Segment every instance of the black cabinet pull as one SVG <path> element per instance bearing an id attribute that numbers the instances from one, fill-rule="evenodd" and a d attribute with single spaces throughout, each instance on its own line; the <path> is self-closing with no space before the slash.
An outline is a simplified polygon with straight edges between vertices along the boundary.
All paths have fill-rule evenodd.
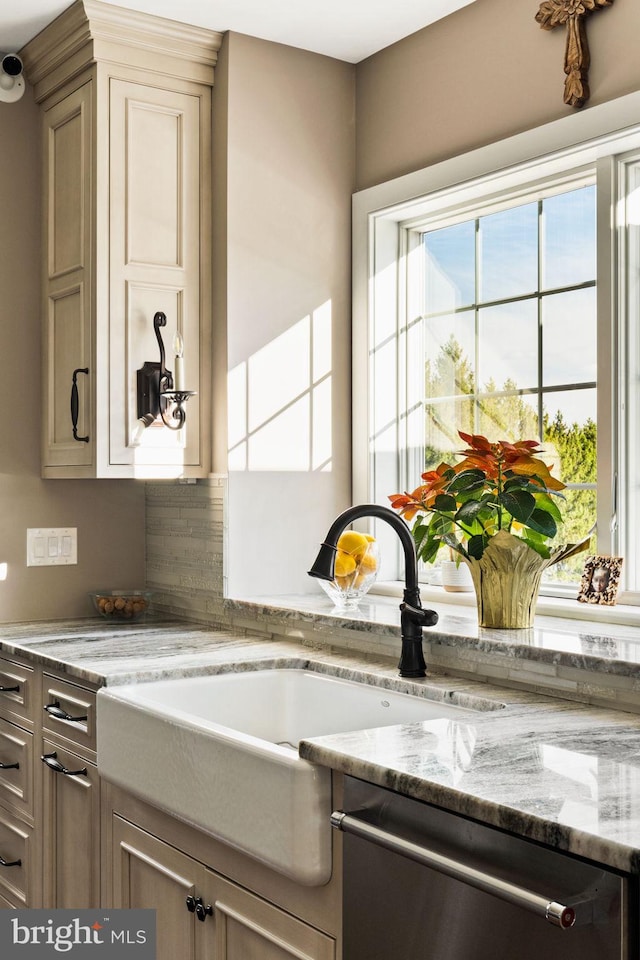
<path id="1" fill-rule="evenodd" d="M 0 686 L 0 692 L 6 693 L 7 692 L 19 692 L 20 688 L 18 684 L 14 686 Z"/>
<path id="2" fill-rule="evenodd" d="M 78 436 L 77 428 L 79 408 L 79 401 L 77 383 L 77 375 L 80 373 L 87 375 L 89 374 L 89 367 L 77 368 L 73 371 L 70 405 L 73 439 L 79 442 L 89 442 L 89 436 L 82 437 Z"/>
<path id="3" fill-rule="evenodd" d="M 213 908 L 211 904 L 208 904 L 205 908 L 203 901 L 199 897 L 196 903 L 196 907 L 195 912 L 197 917 L 201 922 L 205 921 L 207 915 L 212 916 L 213 914 Z"/>
<path id="4" fill-rule="evenodd" d="M 0 762 L 0 769 L 6 770 L 7 769 L 19 769 L 19 764 L 18 762 L 14 763 L 4 763 Z"/>
<path id="5" fill-rule="evenodd" d="M 62 709 L 59 702 L 57 700 L 52 704 L 48 704 L 44 706 L 44 710 L 51 716 L 56 719 L 74 722 L 86 721 L 89 717 L 87 715 L 79 716 L 72 716 Z"/>
<path id="6" fill-rule="evenodd" d="M 68 776 L 77 776 L 82 775 L 87 776 L 88 772 L 86 767 L 78 770 L 70 770 L 64 767 L 57 759 L 57 752 L 52 752 L 52 753 L 41 756 L 41 760 L 53 771 Z"/>
<path id="7" fill-rule="evenodd" d="M 0 866 L 5 867 L 20 866 L 22 861 L 20 859 L 13 861 L 9 862 L 0 856 Z"/>
<path id="8" fill-rule="evenodd" d="M 211 904 L 205 906 L 201 897 L 194 898 L 192 895 L 186 896 L 186 905 L 189 912 L 194 913 L 201 922 L 204 922 L 207 916 L 213 916 L 213 908 Z"/>

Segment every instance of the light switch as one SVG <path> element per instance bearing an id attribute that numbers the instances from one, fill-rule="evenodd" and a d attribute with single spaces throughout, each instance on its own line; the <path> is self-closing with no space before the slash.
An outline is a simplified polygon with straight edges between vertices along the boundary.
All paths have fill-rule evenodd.
<path id="1" fill-rule="evenodd" d="M 77 528 L 29 528 L 27 532 L 27 566 L 62 565 L 77 564 Z"/>

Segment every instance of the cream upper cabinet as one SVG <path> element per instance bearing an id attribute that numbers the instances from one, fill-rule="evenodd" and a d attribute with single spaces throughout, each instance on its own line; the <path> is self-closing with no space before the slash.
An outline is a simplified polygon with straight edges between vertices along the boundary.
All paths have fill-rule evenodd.
<path id="1" fill-rule="evenodd" d="M 79 0 L 21 51 L 43 113 L 44 268 L 43 285 L 43 477 L 198 477 L 210 471 L 211 317 L 211 90 L 220 34 L 115 7 L 92 0 Z M 186 420 L 183 429 L 169 429 L 159 418 L 145 429 L 139 422 L 138 369 L 161 360 L 154 314 L 165 313 L 166 325 L 161 329 L 167 370 L 175 373 L 176 333 L 183 342 L 182 388 L 196 392 L 185 404 Z M 169 407 L 166 418 L 175 425 Z"/>

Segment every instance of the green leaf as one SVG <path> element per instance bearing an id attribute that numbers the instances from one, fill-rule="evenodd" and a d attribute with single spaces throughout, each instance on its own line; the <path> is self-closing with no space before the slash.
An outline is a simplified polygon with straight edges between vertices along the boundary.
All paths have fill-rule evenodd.
<path id="1" fill-rule="evenodd" d="M 417 555 L 419 556 L 425 542 L 429 536 L 429 525 L 421 523 L 416 523 L 412 529 L 412 534 L 414 541 Z"/>
<path id="2" fill-rule="evenodd" d="M 534 496 L 526 490 L 515 490 L 510 492 L 504 491 L 498 496 L 498 501 L 515 520 L 526 525 L 529 524 L 529 519 L 537 505 Z"/>
<path id="3" fill-rule="evenodd" d="M 448 490 L 455 493 L 465 491 L 476 490 L 482 488 L 486 481 L 485 473 L 478 469 L 469 469 L 457 474 L 454 478 L 448 485 Z"/>
<path id="4" fill-rule="evenodd" d="M 419 559 L 426 563 L 429 563 L 433 561 L 441 545 L 438 540 L 427 540 L 417 553 Z"/>
<path id="5" fill-rule="evenodd" d="M 471 537 L 468 543 L 467 548 L 469 555 L 477 559 L 481 559 L 485 546 L 485 538 L 481 535 L 476 535 Z"/>
<path id="6" fill-rule="evenodd" d="M 455 512 L 457 508 L 457 503 L 455 497 L 445 494 L 440 494 L 435 497 L 434 505 L 435 509 L 441 512 Z"/>
<path id="7" fill-rule="evenodd" d="M 455 520 L 461 523 L 471 523 L 476 520 L 479 514 L 486 509 L 486 503 L 481 500 L 469 500 L 459 508 L 455 516 Z"/>
<path id="8" fill-rule="evenodd" d="M 429 524 L 429 532 L 430 536 L 442 536 L 443 534 L 451 531 L 453 527 L 453 522 L 451 518 L 437 514 L 433 514 Z"/>
<path id="9" fill-rule="evenodd" d="M 562 515 L 557 505 L 547 493 L 537 493 L 535 497 L 537 507 L 545 511 L 551 515 L 557 523 L 562 523 Z"/>
<path id="10" fill-rule="evenodd" d="M 555 520 L 546 511 L 536 508 L 532 513 L 527 522 L 527 526 L 533 530 L 543 534 L 545 537 L 552 538 L 557 533 L 557 526 Z"/>
<path id="11" fill-rule="evenodd" d="M 510 477 L 504 484 L 503 489 L 506 491 L 525 488 L 529 486 L 529 481 L 528 477 L 515 475 Z"/>

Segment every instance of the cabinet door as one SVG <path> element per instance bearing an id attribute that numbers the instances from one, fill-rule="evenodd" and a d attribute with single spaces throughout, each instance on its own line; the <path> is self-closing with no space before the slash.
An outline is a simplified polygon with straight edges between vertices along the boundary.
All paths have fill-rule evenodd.
<path id="1" fill-rule="evenodd" d="M 128 81 L 110 79 L 110 211 L 109 215 L 110 279 L 110 464 L 135 464 L 140 475 L 153 464 L 174 467 L 169 475 L 181 475 L 183 467 L 203 464 L 199 430 L 203 385 L 200 381 L 201 247 L 204 242 L 201 183 L 207 182 L 201 174 L 202 150 L 203 99 L 211 94 L 203 89 L 200 96 L 160 89 Z M 137 424 L 136 371 L 148 361 L 159 362 L 160 356 L 152 319 L 157 311 L 165 312 L 168 324 L 162 330 L 168 369 L 175 372 L 173 343 L 177 331 L 184 339 L 184 388 L 199 393 L 186 404 L 187 419 L 183 430 L 169 430 L 158 421 L 144 431 L 139 446 L 131 444 Z"/>
<path id="2" fill-rule="evenodd" d="M 196 898 L 201 895 L 205 871 L 204 867 L 190 857 L 115 815 L 113 823 L 113 907 L 118 908 L 143 908 L 156 910 L 156 960 L 201 960 L 213 958 L 213 941 L 214 925 L 210 917 L 200 922 L 187 906 L 187 897 Z"/>
<path id="3" fill-rule="evenodd" d="M 72 466 L 90 466 L 93 461 L 93 448 L 90 383 L 94 375 L 91 360 L 92 258 L 92 85 L 90 81 L 44 112 L 43 148 L 44 160 L 45 250 L 44 303 L 43 472 L 47 477 L 47 467 Z M 77 429 L 74 437 L 71 410 L 74 371 L 77 391 Z"/>
<path id="4" fill-rule="evenodd" d="M 49 908 L 86 908 L 99 906 L 100 859 L 99 778 L 96 767 L 73 753 L 47 740 L 43 740 L 43 756 L 48 757 L 52 766 L 43 763 L 43 891 L 44 905 Z M 53 769 L 60 765 L 65 771 Z"/>
<path id="5" fill-rule="evenodd" d="M 215 924 L 215 949 L 212 956 L 217 960 L 290 960 L 294 958 L 308 960 L 335 960 L 336 945 L 334 940 L 321 932 L 244 889 L 207 870 L 206 896 L 204 900 L 212 905 Z"/>

